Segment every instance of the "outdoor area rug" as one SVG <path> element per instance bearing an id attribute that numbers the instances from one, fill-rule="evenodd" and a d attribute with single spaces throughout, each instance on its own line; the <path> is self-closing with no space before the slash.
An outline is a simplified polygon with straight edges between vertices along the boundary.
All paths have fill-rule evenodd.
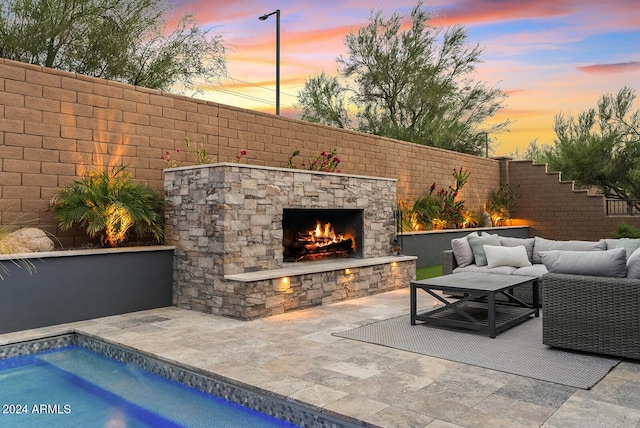
<path id="1" fill-rule="evenodd" d="M 469 330 L 425 326 L 419 322 L 414 326 L 410 326 L 410 315 L 398 317 L 372 323 L 343 332 L 332 334 L 336 336 L 380 345 L 518 375 L 589 390 L 622 360 L 616 358 L 569 351 L 549 347 L 542 344 L 542 318 L 532 318 L 500 334 L 494 339 Z"/>

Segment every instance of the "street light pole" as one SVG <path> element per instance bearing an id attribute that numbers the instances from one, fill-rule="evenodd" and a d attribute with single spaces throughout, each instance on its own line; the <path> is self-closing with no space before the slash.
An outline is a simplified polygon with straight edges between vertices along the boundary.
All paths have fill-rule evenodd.
<path id="1" fill-rule="evenodd" d="M 263 15 L 258 18 L 261 20 L 266 20 L 270 16 L 276 14 L 276 115 L 280 115 L 280 10 L 278 9 L 271 13 Z"/>

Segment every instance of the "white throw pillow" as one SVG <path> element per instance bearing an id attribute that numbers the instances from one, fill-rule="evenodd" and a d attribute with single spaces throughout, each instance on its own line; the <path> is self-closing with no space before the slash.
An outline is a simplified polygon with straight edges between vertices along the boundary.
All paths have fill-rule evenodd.
<path id="1" fill-rule="evenodd" d="M 626 251 L 622 248 L 602 251 L 567 251 L 559 250 L 543 251 L 539 253 L 543 263 L 549 272 L 554 273 L 558 273 L 613 277 L 625 277 L 627 268 Z"/>
<path id="2" fill-rule="evenodd" d="M 483 247 L 485 252 L 487 261 L 487 267 L 492 268 L 500 266 L 505 266 L 520 267 L 531 266 L 531 262 L 529 260 L 525 246 L 522 245 L 513 247 L 495 246 L 486 245 Z"/>
<path id="3" fill-rule="evenodd" d="M 529 261 L 533 262 L 533 252 L 534 248 L 535 238 L 522 238 L 508 237 L 500 236 L 500 242 L 502 246 L 509 247 L 515 247 L 521 245 L 525 247 Z"/>

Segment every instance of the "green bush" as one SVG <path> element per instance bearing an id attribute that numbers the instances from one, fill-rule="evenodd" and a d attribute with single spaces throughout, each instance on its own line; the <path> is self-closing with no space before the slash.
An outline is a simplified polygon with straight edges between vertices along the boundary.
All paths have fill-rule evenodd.
<path id="1" fill-rule="evenodd" d="M 115 247 L 129 240 L 133 231 L 137 239 L 151 235 L 156 241 L 161 242 L 163 238 L 163 199 L 155 190 L 144 184 L 135 183 L 123 166 L 118 168 L 113 168 L 111 172 L 107 171 L 89 173 L 66 188 L 60 191 L 52 207 L 54 216 L 62 230 L 68 230 L 76 223 L 85 228 L 90 237 L 99 239 L 101 245 Z"/>
<path id="2" fill-rule="evenodd" d="M 640 233 L 635 227 L 624 222 L 618 224 L 616 231 L 612 232 L 612 236 L 615 238 L 640 238 Z"/>
<path id="3" fill-rule="evenodd" d="M 457 199 L 459 191 L 463 188 L 468 179 L 470 173 L 462 168 L 458 170 L 454 168 L 452 174 L 455 180 L 454 186 L 450 186 L 446 189 L 442 189 L 434 193 L 436 186 L 435 181 L 431 186 L 428 193 L 418 199 L 413 206 L 412 211 L 416 214 L 418 222 L 429 226 L 430 229 L 459 228 L 465 223 L 465 214 L 466 210 L 464 205 L 465 201 Z"/>
<path id="4" fill-rule="evenodd" d="M 486 210 L 490 215 L 494 225 L 501 225 L 506 220 L 511 218 L 511 214 L 516 205 L 518 196 L 517 193 L 519 186 L 512 187 L 507 183 L 500 183 L 500 186 L 498 190 L 493 190 L 490 192 L 489 199 L 486 205 Z"/>

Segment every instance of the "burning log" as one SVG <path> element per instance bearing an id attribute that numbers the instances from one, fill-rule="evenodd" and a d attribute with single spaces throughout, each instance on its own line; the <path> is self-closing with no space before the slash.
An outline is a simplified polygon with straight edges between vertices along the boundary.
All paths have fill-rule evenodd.
<path id="1" fill-rule="evenodd" d="M 285 260 L 300 260 L 321 258 L 324 257 L 347 257 L 354 253 L 354 243 L 351 237 L 346 238 L 341 234 L 336 235 L 330 223 L 324 225 L 317 221 L 316 228 L 305 233 L 298 233 L 298 238 L 296 242 L 289 243 L 284 250 Z"/>

